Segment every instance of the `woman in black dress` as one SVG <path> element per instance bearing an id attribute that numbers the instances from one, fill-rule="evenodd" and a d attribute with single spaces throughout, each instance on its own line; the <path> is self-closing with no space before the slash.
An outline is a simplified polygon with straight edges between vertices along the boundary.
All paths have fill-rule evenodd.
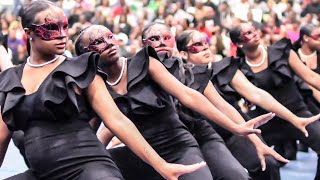
<path id="1" fill-rule="evenodd" d="M 219 111 L 204 97 L 198 92 L 188 88 L 175 79 L 156 58 L 158 58 L 156 53 L 153 48 L 149 47 L 144 48 L 133 57 L 129 59 L 119 57 L 117 46 L 113 35 L 110 30 L 105 27 L 97 25 L 93 25 L 83 30 L 79 36 L 75 44 L 77 54 L 81 54 L 90 51 L 100 52 L 101 56 L 99 67 L 107 74 L 106 79 L 106 85 L 119 108 L 125 114 L 134 122 L 146 139 L 152 146 L 166 161 L 187 164 L 203 160 L 203 157 L 196 141 L 179 119 L 169 93 L 174 96 L 189 107 L 197 111 L 212 120 L 216 121 L 223 126 L 238 134 L 258 133 L 253 128 L 254 124 L 270 118 L 271 115 L 266 115 L 260 119 L 256 119 L 240 125 L 236 124 Z M 126 179 L 161 179 L 158 174 L 144 164 L 134 163 L 136 159 L 126 147 L 113 149 L 113 157 Z M 204 168 L 191 174 L 184 175 L 181 179 L 212 179 L 212 176 L 208 168 Z"/>
<path id="2" fill-rule="evenodd" d="M 179 175 L 193 171 L 203 167 L 204 163 L 188 166 L 167 163 L 151 148 L 138 131 L 132 122 L 123 115 L 116 106 L 108 92 L 101 77 L 96 74 L 99 55 L 92 53 L 87 53 L 77 58 L 71 59 L 60 56 L 64 53 L 68 32 L 68 23 L 63 11 L 52 2 L 40 0 L 31 3 L 25 7 L 22 17 L 22 25 L 27 35 L 29 43 L 29 57 L 26 63 L 2 72 L 0 76 L 0 102 L 1 106 L 0 137 L 0 164 L 2 164 L 11 136 L 12 131 L 23 130 L 25 134 L 25 151 L 31 170 L 8 179 L 123 179 L 118 168 L 111 159 L 110 155 L 99 141 L 91 129 L 88 122 L 91 118 L 94 112 L 98 114 L 106 126 L 141 158 L 151 165 L 164 177 L 168 179 L 176 180 Z M 121 130 L 126 126 L 126 131 Z"/>
<path id="3" fill-rule="evenodd" d="M 320 76 L 303 64 L 295 52 L 291 50 L 292 46 L 290 40 L 286 39 L 283 39 L 272 45 L 267 48 L 260 45 L 260 38 L 254 27 L 248 24 L 243 24 L 230 30 L 230 37 L 233 43 L 237 45 L 241 49 L 243 53 L 239 54 L 240 58 L 236 60 L 230 61 L 229 70 L 232 69 L 232 64 L 237 63 L 233 68 L 234 69 L 240 69 L 246 77 L 258 87 L 268 92 L 283 105 L 295 114 L 302 117 L 309 117 L 312 115 L 305 104 L 294 81 L 294 76 L 297 75 L 310 85 L 319 90 L 320 88 Z M 289 121 L 292 123 L 282 120 L 285 119 L 291 120 L 290 119 L 281 117 L 282 119 L 278 119 L 273 121 L 266 125 L 261 127 L 264 132 L 263 136 L 266 141 L 271 144 L 282 144 L 283 141 L 293 141 L 298 140 L 309 147 L 311 147 L 318 155 L 320 152 L 320 121 L 315 121 L 311 123 L 303 123 L 304 125 L 300 130 L 296 123 L 302 123 L 298 121 Z M 318 159 L 318 163 L 316 179 L 320 179 L 320 168 L 319 157 Z M 258 106 L 255 113 L 259 114 L 264 111 Z M 226 63 L 226 61 L 222 61 L 221 63 Z"/>
<path id="4" fill-rule="evenodd" d="M 236 110 L 221 98 L 210 81 L 212 76 L 212 70 L 208 69 L 206 65 L 181 64 L 183 60 L 173 54 L 176 44 L 173 36 L 168 26 L 162 23 L 152 23 L 142 30 L 142 37 L 144 45 L 148 45 L 154 47 L 160 57 L 162 62 L 174 76 L 186 85 L 202 93 L 216 106 L 228 116 L 232 119 L 236 119 L 239 124 L 245 121 L 243 119 Z M 205 119 L 181 104 L 177 102 L 177 107 L 180 118 L 194 136 L 199 144 L 200 148 L 211 171 L 214 179 L 234 179 L 234 177 L 241 177 L 236 173 L 242 172 L 241 165 L 236 161 L 223 142 L 220 136 L 217 138 L 211 138 L 217 135 L 210 125 Z M 229 147 L 233 150 L 237 150 L 243 153 L 235 158 L 242 160 L 241 162 L 248 171 L 251 178 L 256 179 L 280 179 L 279 164 L 271 157 L 263 157 L 267 155 L 272 155 L 278 159 L 283 161 L 278 154 L 262 143 L 256 135 L 250 135 L 248 140 L 247 138 L 234 135 L 233 138 L 228 138 Z M 184 42 L 180 42 L 176 45 L 179 47 Z M 239 144 L 243 145 L 239 148 Z"/>
<path id="5" fill-rule="evenodd" d="M 320 74 L 320 65 L 319 67 L 320 61 L 320 28 L 312 24 L 307 24 L 302 26 L 300 30 L 299 39 L 293 44 L 293 48 L 294 50 L 298 55 L 304 64 L 309 68 L 315 72 L 319 74 Z M 319 113 L 320 103 L 319 105 L 320 99 L 320 91 L 319 91 L 311 86 L 306 85 L 300 78 L 297 78 L 297 82 L 299 83 L 300 91 L 303 96 L 305 101 L 308 106 L 308 107 L 312 113 Z"/>
<path id="6" fill-rule="evenodd" d="M 212 80 L 218 91 L 230 104 L 237 105 L 236 101 L 242 96 L 254 103 L 270 111 L 276 112 L 278 116 L 286 118 L 291 122 L 297 121 L 304 122 L 296 127 L 304 131 L 304 123 L 308 123 L 317 120 L 318 116 L 308 119 L 299 118 L 290 112 L 265 91 L 256 87 L 248 81 L 244 75 L 238 69 L 238 64 L 235 58 L 226 58 L 219 62 L 213 63 L 213 59 L 211 51 L 207 47 L 208 42 L 203 34 L 194 30 L 189 30 L 181 33 L 177 38 L 177 47 L 182 57 L 186 60 L 189 65 L 198 64 L 202 64 L 206 65 L 212 62 L 213 74 Z M 253 162 L 242 158 L 244 153 L 242 149 L 246 149 L 247 147 L 246 143 L 241 143 L 241 141 L 232 146 L 233 139 L 229 132 L 222 131 L 220 127 L 218 130 L 217 128 L 218 133 L 222 133 L 227 145 L 242 164 L 246 167 Z M 239 105 L 237 110 L 241 111 Z"/>

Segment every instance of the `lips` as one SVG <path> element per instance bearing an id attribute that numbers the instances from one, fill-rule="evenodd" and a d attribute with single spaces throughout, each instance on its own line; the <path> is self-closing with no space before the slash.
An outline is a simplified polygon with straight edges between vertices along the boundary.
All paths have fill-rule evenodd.
<path id="1" fill-rule="evenodd" d="M 113 47 L 106 53 L 109 55 L 116 53 L 117 49 Z"/>
<path id="2" fill-rule="evenodd" d="M 56 47 L 60 49 L 61 47 L 61 49 L 66 47 L 66 43 L 65 42 L 63 43 L 56 44 Z"/>
<path id="3" fill-rule="evenodd" d="M 163 48 L 157 48 L 156 50 L 157 52 L 164 51 L 169 51 L 167 49 Z"/>

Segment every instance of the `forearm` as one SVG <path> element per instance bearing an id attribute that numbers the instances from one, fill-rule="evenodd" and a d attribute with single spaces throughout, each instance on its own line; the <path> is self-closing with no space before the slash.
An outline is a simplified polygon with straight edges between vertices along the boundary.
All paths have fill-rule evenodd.
<path id="1" fill-rule="evenodd" d="M 276 114 L 279 117 L 292 123 L 296 120 L 297 116 L 276 100 L 275 98 L 265 91 L 260 89 L 255 92 L 256 95 L 248 96 L 244 98 L 246 98 L 251 102 L 270 112 L 272 112 Z"/>
<path id="2" fill-rule="evenodd" d="M 161 171 L 161 167 L 165 162 L 157 153 L 148 143 L 143 137 L 133 123 L 128 119 L 124 116 L 123 117 L 123 118 L 117 120 L 111 123 L 108 123 L 108 127 L 112 133 L 116 135 L 118 138 L 138 156 L 144 161 L 149 164 L 159 172 L 160 169 Z M 123 127 L 125 127 L 125 131 L 124 129 Z"/>
<path id="3" fill-rule="evenodd" d="M 182 103 L 189 108 L 199 113 L 207 118 L 208 120 L 212 121 L 226 129 L 234 133 L 236 132 L 237 124 L 234 122 L 227 116 L 215 107 L 208 99 L 198 92 L 196 91 L 191 91 L 188 96 L 187 101 L 183 102 Z"/>
<path id="4" fill-rule="evenodd" d="M 229 118 L 235 122 L 237 124 L 241 124 L 245 122 L 246 122 L 239 112 L 231 105 L 228 102 L 224 101 L 226 102 L 222 103 L 216 105 L 213 103 L 217 108 Z"/>
<path id="5" fill-rule="evenodd" d="M 0 145 L 0 167 L 1 167 L 6 153 L 8 146 L 12 136 L 12 133 L 10 132 L 7 129 L 4 131 L 8 131 L 6 132 L 3 134 L 2 135 L 3 131 L 1 132 L 0 139 L 1 144 Z"/>

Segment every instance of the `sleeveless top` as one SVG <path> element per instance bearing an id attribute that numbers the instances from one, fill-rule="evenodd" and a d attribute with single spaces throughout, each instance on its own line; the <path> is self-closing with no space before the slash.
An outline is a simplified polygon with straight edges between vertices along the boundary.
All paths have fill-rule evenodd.
<path id="1" fill-rule="evenodd" d="M 268 92 L 283 105 L 294 113 L 301 110 L 307 110 L 306 106 L 295 82 L 294 78 L 295 74 L 291 69 L 288 62 L 292 45 L 289 39 L 284 38 L 276 43 L 268 47 L 268 68 L 256 73 L 253 72 L 248 64 L 246 63 L 244 58 L 239 58 L 239 68 L 249 80 L 258 87 Z"/>
<path id="2" fill-rule="evenodd" d="M 90 106 L 88 106 L 86 98 L 75 93 L 72 84 L 75 84 L 82 89 L 87 88 L 93 80 L 96 74 L 97 68 L 97 64 L 99 57 L 97 54 L 87 53 L 83 55 L 75 58 L 65 60 L 46 77 L 36 92 L 29 95 L 25 95 L 25 90 L 21 82 L 24 64 L 8 69 L 0 74 L 0 99 L 1 111 L 3 119 L 10 131 L 25 130 L 32 121 L 52 121 L 54 122 L 67 121 L 71 119 L 80 119 L 88 122 L 92 117 L 92 110 Z M 25 104 L 25 100 L 29 96 L 33 96 L 34 101 Z"/>
<path id="3" fill-rule="evenodd" d="M 174 155 L 169 153 L 174 153 L 177 147 L 181 147 L 198 146 L 195 140 L 192 136 L 186 129 L 185 125 L 180 121 L 175 109 L 171 96 L 166 92 L 155 82 L 151 79 L 149 72 L 149 55 L 159 60 L 156 52 L 150 47 L 146 47 L 141 50 L 133 57 L 127 60 L 127 93 L 123 95 L 119 94 L 113 90 L 111 86 L 107 84 L 108 89 L 119 109 L 133 122 L 144 137 L 155 150 L 162 156 L 164 155 L 169 157 Z M 106 73 L 99 71 L 102 75 L 104 79 L 108 79 Z"/>

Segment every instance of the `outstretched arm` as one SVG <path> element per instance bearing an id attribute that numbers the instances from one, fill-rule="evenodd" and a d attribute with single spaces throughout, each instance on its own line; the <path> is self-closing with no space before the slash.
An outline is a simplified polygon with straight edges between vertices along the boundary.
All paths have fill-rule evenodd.
<path id="1" fill-rule="evenodd" d="M 282 118 L 283 119 L 288 121 L 294 125 L 299 129 L 307 136 L 308 136 L 308 132 L 305 128 L 306 126 L 314 121 L 318 120 L 320 116 L 319 115 L 311 117 L 312 118 L 302 118 L 298 117 L 280 103 L 272 96 L 267 92 L 255 86 L 246 78 L 242 72 L 238 70 L 233 78 L 231 82 L 231 86 L 240 94 L 248 100 L 253 103 L 259 106 L 268 111 L 273 112 L 278 116 Z"/>
<path id="2" fill-rule="evenodd" d="M 157 82 L 161 87 L 163 89 L 170 94 L 175 97 L 183 104 L 187 107 L 201 114 L 206 117 L 210 120 L 215 122 L 226 129 L 236 134 L 245 135 L 253 133 L 260 133 L 260 130 L 247 127 L 242 127 L 235 123 L 231 120 L 214 106 L 214 105 L 209 102 L 207 98 L 200 93 L 184 85 L 168 72 L 166 68 L 157 60 L 150 57 L 149 72 L 153 80 Z M 255 124 L 260 122 L 259 121 L 253 122 L 251 123 Z"/>
<path id="3" fill-rule="evenodd" d="M 209 82 L 204 92 L 204 94 L 212 104 L 213 104 L 222 112 L 227 115 L 230 119 L 234 120 L 237 124 L 242 124 L 246 123 L 245 121 L 238 111 L 221 97 L 211 82 Z M 257 152 L 259 158 L 261 163 L 262 168 L 263 172 L 266 169 L 265 156 L 271 155 L 272 156 L 279 161 L 286 163 L 288 162 L 288 160 L 284 158 L 272 149 L 263 143 L 259 137 L 255 134 L 251 134 L 247 136 L 250 141 L 255 145 Z M 268 117 L 268 113 L 267 115 L 259 116 L 258 118 L 264 117 L 264 116 Z M 272 117 L 275 115 L 273 114 L 270 116 Z"/>
<path id="4" fill-rule="evenodd" d="M 121 112 L 117 107 L 111 96 L 108 91 L 103 80 L 100 76 L 96 75 L 95 79 L 93 81 L 87 90 L 88 99 L 92 107 L 108 129 L 114 134 L 136 154 L 143 160 L 147 163 L 154 167 L 161 175 L 167 179 L 175 180 L 182 174 L 189 173 L 194 171 L 200 168 L 204 167 L 204 163 L 187 166 L 174 164 L 170 164 L 165 162 L 146 141 L 132 122 L 125 116 Z"/>
<path id="5" fill-rule="evenodd" d="M 316 89 L 320 91 L 320 75 L 313 71 L 309 68 L 301 61 L 296 53 L 292 50 L 290 52 L 289 60 L 289 64 L 290 66 L 296 74 L 308 84 L 312 86 Z"/>
<path id="6" fill-rule="evenodd" d="M 8 129 L 1 116 L 0 121 L 0 167 L 2 164 L 8 147 L 8 145 L 11 139 L 12 134 Z"/>

